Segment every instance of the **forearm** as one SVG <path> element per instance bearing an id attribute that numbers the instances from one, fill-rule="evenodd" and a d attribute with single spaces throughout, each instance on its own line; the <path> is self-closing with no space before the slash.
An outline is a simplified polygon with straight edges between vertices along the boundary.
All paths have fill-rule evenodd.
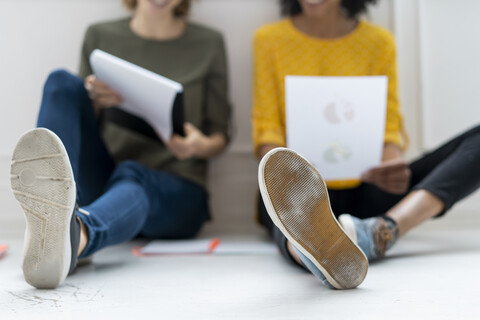
<path id="1" fill-rule="evenodd" d="M 270 151 L 280 146 L 276 145 L 277 144 L 262 144 L 258 149 L 258 153 L 257 155 L 259 159 L 261 159 Z"/>
<path id="2" fill-rule="evenodd" d="M 393 143 L 385 143 L 383 151 L 382 161 L 386 161 L 394 159 L 402 158 L 403 160 L 404 156 L 403 151 L 401 147 Z"/>

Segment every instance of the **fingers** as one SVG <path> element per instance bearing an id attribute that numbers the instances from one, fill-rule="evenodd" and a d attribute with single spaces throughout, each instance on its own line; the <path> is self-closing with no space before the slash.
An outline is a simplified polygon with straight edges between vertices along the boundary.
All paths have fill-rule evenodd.
<path id="1" fill-rule="evenodd" d="M 205 153 L 205 149 L 208 148 L 207 143 L 208 138 L 197 128 L 193 124 L 189 123 L 185 123 L 184 126 L 185 134 L 185 138 L 178 135 L 173 135 L 171 139 L 167 144 L 167 146 L 170 150 L 178 159 L 182 160 L 187 159 L 193 157 L 201 157 Z"/>
<path id="2" fill-rule="evenodd" d="M 115 91 L 111 89 L 104 83 L 97 79 L 94 75 L 86 76 L 85 83 L 85 87 L 88 93 L 90 99 L 93 101 L 94 105 L 101 107 L 110 107 L 119 105 L 122 101 L 122 99 Z"/>
<path id="3" fill-rule="evenodd" d="M 94 82 L 96 78 L 94 75 L 90 75 L 85 78 L 85 89 L 86 89 L 88 94 L 91 99 L 93 99 L 92 95 L 93 95 L 94 86 Z"/>
<path id="4" fill-rule="evenodd" d="M 177 159 L 182 160 L 189 158 L 192 156 L 192 150 L 189 144 L 186 140 L 186 139 L 181 137 L 177 135 L 173 135 L 169 142 L 167 142 L 167 146 L 168 148 L 174 155 Z"/>
<path id="5" fill-rule="evenodd" d="M 362 179 L 364 182 L 372 184 L 387 192 L 397 194 L 402 194 L 406 192 L 410 184 L 411 173 L 410 169 L 407 164 L 403 161 L 395 161 L 390 162 L 386 162 L 378 167 L 369 170 L 362 175 Z"/>
<path id="6" fill-rule="evenodd" d="M 408 189 L 410 181 L 410 174 L 411 176 L 410 170 L 403 170 L 405 171 L 398 172 L 392 175 L 381 176 L 379 181 L 377 185 L 382 189 L 388 192 L 396 194 L 401 194 L 405 193 Z"/>
<path id="7" fill-rule="evenodd" d="M 86 87 L 91 87 L 93 83 L 96 79 L 96 76 L 92 74 L 92 75 L 87 76 L 85 79 L 85 87 L 88 89 L 86 90 L 90 89 Z"/>
<path id="8" fill-rule="evenodd" d="M 372 183 L 375 175 L 373 171 L 375 169 L 370 169 L 362 174 L 361 179 L 364 182 L 368 183 Z"/>
<path id="9" fill-rule="evenodd" d="M 194 126 L 194 125 L 188 122 L 187 121 L 184 125 L 184 128 L 185 134 L 187 137 L 199 130 Z"/>
<path id="10" fill-rule="evenodd" d="M 100 95 L 95 99 L 93 99 L 97 102 L 99 106 L 104 107 L 110 107 L 117 106 L 121 103 L 121 99 L 114 95 Z"/>
<path id="11" fill-rule="evenodd" d="M 409 167 L 403 160 L 400 162 L 396 161 L 385 162 L 378 166 L 369 170 L 362 175 L 362 179 L 365 181 L 369 181 L 377 177 L 382 176 L 388 176 L 403 175 L 407 171 L 409 171 Z"/>
<path id="12" fill-rule="evenodd" d="M 376 174 L 378 173 L 383 174 L 381 173 L 386 174 L 403 170 L 406 168 L 408 168 L 408 164 L 402 159 L 397 159 L 393 160 L 385 161 L 377 167 L 370 170 L 371 171 Z"/>
<path id="13" fill-rule="evenodd" d="M 373 169 L 366 172 L 365 175 L 369 180 L 385 179 L 388 180 L 401 180 L 405 178 L 406 177 L 410 177 L 410 169 L 407 167 L 399 167 L 397 168 L 390 168 L 383 170 L 375 170 Z"/>

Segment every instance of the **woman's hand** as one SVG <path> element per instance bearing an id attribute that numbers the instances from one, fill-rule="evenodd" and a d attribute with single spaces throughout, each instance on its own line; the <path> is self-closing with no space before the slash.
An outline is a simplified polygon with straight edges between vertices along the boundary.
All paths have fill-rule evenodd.
<path id="1" fill-rule="evenodd" d="M 261 159 L 270 151 L 278 147 L 277 145 L 271 144 L 262 144 L 258 149 L 258 158 Z"/>
<path id="2" fill-rule="evenodd" d="M 174 135 L 167 144 L 168 149 L 174 154 L 176 158 L 182 160 L 194 157 L 201 158 L 210 158 L 220 153 L 225 147 L 227 142 L 223 134 L 214 134 L 211 136 L 204 135 L 200 130 L 190 123 L 184 123 L 185 138 L 178 135 Z"/>
<path id="3" fill-rule="evenodd" d="M 119 94 L 112 90 L 107 85 L 96 78 L 95 75 L 89 75 L 85 80 L 85 87 L 95 109 L 98 110 L 102 108 L 106 108 L 113 107 L 118 105 L 123 101 Z"/>
<path id="4" fill-rule="evenodd" d="M 375 185 L 379 188 L 387 192 L 395 194 L 402 194 L 407 191 L 410 183 L 411 171 L 407 163 L 403 158 L 401 150 L 398 146 L 391 144 L 386 144 L 383 153 L 383 162 L 378 167 L 370 169 L 362 175 L 362 181 L 368 183 Z"/>

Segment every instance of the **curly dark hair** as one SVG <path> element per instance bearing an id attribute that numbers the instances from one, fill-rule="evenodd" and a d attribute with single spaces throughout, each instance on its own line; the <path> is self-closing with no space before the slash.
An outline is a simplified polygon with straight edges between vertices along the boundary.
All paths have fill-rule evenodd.
<path id="1" fill-rule="evenodd" d="M 347 15 L 351 18 L 355 18 L 359 15 L 367 10 L 367 5 L 376 3 L 377 0 L 342 0 L 341 3 L 342 8 L 346 11 Z M 293 16 L 302 12 L 302 9 L 298 0 L 280 0 L 282 14 L 288 16 Z"/>

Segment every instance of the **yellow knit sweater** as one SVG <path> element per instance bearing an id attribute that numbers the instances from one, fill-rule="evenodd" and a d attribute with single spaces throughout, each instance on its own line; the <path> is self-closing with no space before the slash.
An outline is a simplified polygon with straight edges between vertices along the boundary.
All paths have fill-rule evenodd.
<path id="1" fill-rule="evenodd" d="M 403 133 L 403 120 L 399 108 L 397 88 L 397 79 L 395 45 L 393 37 L 388 31 L 361 20 L 354 31 L 344 37 L 336 39 L 319 39 L 310 37 L 297 30 L 290 19 L 285 19 L 262 27 L 256 32 L 254 40 L 254 86 L 252 118 L 253 124 L 253 138 L 255 153 L 262 144 L 274 144 L 280 146 L 285 146 L 285 76 L 290 75 L 329 76 L 350 76 L 385 75 L 389 78 L 385 141 L 405 147 L 406 137 Z"/>

